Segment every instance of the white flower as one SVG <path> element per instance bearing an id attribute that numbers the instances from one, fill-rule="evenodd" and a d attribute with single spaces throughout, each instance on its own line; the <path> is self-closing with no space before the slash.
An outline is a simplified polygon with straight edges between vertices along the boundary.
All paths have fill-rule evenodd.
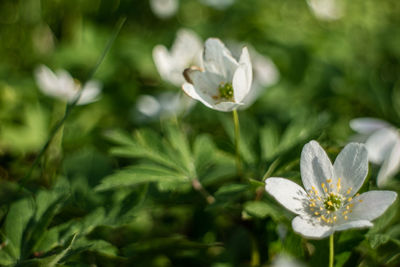
<path id="1" fill-rule="evenodd" d="M 178 10 L 179 4 L 178 0 L 150 0 L 150 5 L 151 9 L 155 15 L 162 19 L 166 19 L 171 17 L 176 14 L 177 10 Z"/>
<path id="2" fill-rule="evenodd" d="M 99 82 L 92 80 L 87 82 L 82 89 L 78 81 L 77 83 L 66 70 L 59 70 L 54 74 L 47 66 L 41 65 L 35 69 L 35 75 L 36 81 L 40 90 L 45 94 L 51 97 L 59 99 L 70 103 L 74 101 L 77 96 L 78 96 L 79 90 L 82 90 L 80 97 L 76 105 L 82 105 L 90 103 L 98 100 L 101 89 L 101 85 Z"/>
<path id="3" fill-rule="evenodd" d="M 369 161 L 375 164 L 382 165 L 379 171 L 377 179 L 377 185 L 380 187 L 385 185 L 391 177 L 397 173 L 400 169 L 400 136 L 399 132 L 395 127 L 384 121 L 372 118 L 360 118 L 350 121 L 350 127 L 359 134 L 356 138 L 361 139 L 365 144 L 368 151 L 368 155 Z"/>
<path id="4" fill-rule="evenodd" d="M 180 29 L 177 33 L 177 37 L 172 47 L 170 53 L 164 45 L 157 45 L 153 50 L 153 58 L 158 71 L 161 77 L 165 80 L 177 86 L 181 86 L 184 82 L 182 74 L 184 70 L 192 65 L 199 65 L 201 61 L 202 45 L 201 40 L 195 32 L 187 29 Z"/>
<path id="5" fill-rule="evenodd" d="M 140 95 L 137 100 L 136 107 L 137 111 L 141 114 L 138 118 L 140 120 L 149 119 L 153 119 L 161 117 L 166 118 L 173 116 L 177 116 L 183 113 L 188 111 L 192 108 L 194 103 L 192 99 L 185 95 L 180 93 L 165 92 L 155 97 L 150 95 Z"/>
<path id="6" fill-rule="evenodd" d="M 284 254 L 279 254 L 273 261 L 271 265 L 271 267 L 305 267 L 305 265 L 301 262 L 294 258 L 288 255 Z"/>
<path id="7" fill-rule="evenodd" d="M 396 192 L 388 191 L 369 191 L 360 195 L 356 193 L 362 185 L 368 172 L 367 150 L 363 144 L 353 143 L 347 144 L 337 157 L 333 165 L 325 152 L 316 141 L 312 141 L 305 145 L 302 151 L 300 164 L 302 180 L 305 190 L 295 183 L 287 179 L 274 177 L 266 180 L 266 191 L 270 194 L 287 209 L 299 215 L 293 219 L 292 226 L 295 232 L 307 238 L 319 239 L 329 236 L 335 232 L 352 228 L 363 228 L 372 226 L 371 220 L 378 217 L 393 203 L 397 196 Z"/>
<path id="8" fill-rule="evenodd" d="M 244 104 L 243 100 L 250 92 L 252 80 L 252 67 L 248 50 L 245 46 L 243 49 L 238 63 L 230 52 L 219 39 L 210 38 L 206 41 L 203 56 L 204 71 L 199 68 L 193 67 L 185 70 L 184 75 L 187 82 L 183 84 L 182 88 L 185 93 L 194 99 L 198 100 L 208 107 L 214 109 L 221 111 L 231 111 Z"/>
<path id="9" fill-rule="evenodd" d="M 307 0 L 307 3 L 316 17 L 319 19 L 324 20 L 335 20 L 340 18 L 343 14 L 342 8 L 338 0 Z"/>

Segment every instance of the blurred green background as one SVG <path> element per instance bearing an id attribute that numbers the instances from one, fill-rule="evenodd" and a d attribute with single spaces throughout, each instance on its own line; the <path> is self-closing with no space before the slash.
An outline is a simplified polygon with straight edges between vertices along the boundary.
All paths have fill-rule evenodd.
<path id="1" fill-rule="evenodd" d="M 225 6 L 216 6 L 217 1 L 180 0 L 176 13 L 167 18 L 159 18 L 146 0 L 2 0 L 0 5 L 0 216 L 2 224 L 0 258 L 0 265 L 56 264 L 63 266 L 270 266 L 283 253 L 311 266 L 327 265 L 328 241 L 308 241 L 293 233 L 290 224 L 291 215 L 264 194 L 259 182 L 265 174 L 290 178 L 300 183 L 299 158 L 302 146 L 311 139 L 317 139 L 333 159 L 353 134 L 349 126 L 349 120 L 359 117 L 376 117 L 400 126 L 400 2 L 396 0 L 377 1 L 371 0 L 335 1 L 339 13 L 333 18 L 319 18 L 305 0 L 237 0 Z M 235 174 L 232 114 L 217 112 L 197 103 L 191 111 L 178 117 L 179 128 L 174 119 L 137 120 L 136 99 L 141 94 L 156 95 L 166 91 L 177 92 L 181 89 L 161 79 L 152 59 L 152 50 L 159 43 L 170 48 L 180 28 L 192 29 L 204 40 L 210 37 L 250 44 L 261 54 L 269 57 L 275 64 L 280 74 L 279 82 L 265 90 L 251 107 L 239 112 L 242 134 L 241 151 L 245 167 L 244 179 Z M 54 70 L 65 69 L 81 82 L 86 81 L 115 30 L 116 24 L 123 18 L 127 19 L 112 47 L 93 77 L 104 85 L 100 100 L 89 105 L 75 107 L 63 128 L 62 157 L 54 166 L 57 174 L 51 181 L 44 179 L 43 163 L 25 180 L 37 155 L 49 136 L 52 126 L 60 117 L 64 104 L 41 93 L 35 81 L 34 70 L 41 63 Z M 398 266 L 400 262 L 400 236 L 398 202 L 370 230 L 348 231 L 337 235 L 336 266 Z M 211 205 L 183 178 L 167 182 L 135 166 L 155 159 L 141 151 L 177 149 L 174 144 L 187 143 L 203 184 L 217 200 Z M 129 171 L 143 180 L 124 186 L 124 182 L 100 189 L 103 179 L 113 174 L 121 174 L 122 181 L 130 180 Z M 371 166 L 369 178 L 364 189 L 375 189 L 376 166 Z M 18 240 L 19 253 L 6 252 L 7 240 Z M 389 189 L 399 191 L 398 177 Z"/>

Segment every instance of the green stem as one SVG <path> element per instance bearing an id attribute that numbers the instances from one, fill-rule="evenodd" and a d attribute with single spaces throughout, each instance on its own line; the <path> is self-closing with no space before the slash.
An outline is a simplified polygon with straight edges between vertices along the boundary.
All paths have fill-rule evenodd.
<path id="1" fill-rule="evenodd" d="M 333 234 L 331 235 L 330 236 L 329 255 L 329 267 L 333 267 L 334 265 L 334 234 Z"/>
<path id="2" fill-rule="evenodd" d="M 242 174 L 242 166 L 239 147 L 240 134 L 240 130 L 239 119 L 238 114 L 236 109 L 234 109 L 233 112 L 234 129 L 235 135 L 235 144 L 236 158 L 236 162 L 238 174 L 240 177 Z"/>
<path id="3" fill-rule="evenodd" d="M 45 153 L 52 141 L 54 137 L 62 127 L 72 111 L 76 105 L 81 95 L 82 91 L 78 92 L 74 100 L 66 106 L 64 115 L 59 122 L 55 124 L 51 131 L 48 139 L 39 152 L 26 176 L 21 179 L 20 183 L 22 187 L 31 177 L 33 171 L 38 164 L 40 160 Z M 103 61 L 105 57 L 111 48 L 114 42 L 126 20 L 125 16 L 118 21 L 114 32 L 107 44 L 91 72 L 90 72 L 88 76 L 87 81 L 93 78 L 94 75 Z"/>

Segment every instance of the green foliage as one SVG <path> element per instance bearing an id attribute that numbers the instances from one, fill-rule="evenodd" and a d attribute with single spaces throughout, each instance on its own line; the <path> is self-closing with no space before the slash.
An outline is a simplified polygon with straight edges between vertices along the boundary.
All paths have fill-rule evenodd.
<path id="1" fill-rule="evenodd" d="M 326 266 L 328 262 L 328 240 L 307 240 L 293 232 L 290 222 L 294 215 L 265 193 L 265 179 L 272 176 L 288 178 L 300 184 L 300 153 L 304 144 L 313 139 L 318 140 L 333 159 L 345 144 L 355 138 L 348 122 L 356 117 L 375 117 L 387 121 L 398 128 L 400 124 L 400 7 L 398 0 L 376 1 L 371 0 L 335 1 L 343 7 L 340 18 L 322 20 L 315 15 L 307 1 L 232 0 L 232 5 L 222 6 L 223 1 L 199 0 L 179 1 L 177 13 L 169 18 L 160 18 L 151 10 L 150 1 L 89 0 L 23 1 L 4 0 L 0 5 L 0 266 L 214 266 L 271 266 L 284 254 L 308 266 Z M 166 92 L 176 94 L 180 88 L 161 79 L 152 57 L 152 50 L 158 43 L 170 48 L 180 28 L 192 29 L 203 40 L 209 37 L 218 37 L 230 47 L 232 40 L 250 46 L 273 61 L 279 73 L 279 82 L 262 87 L 256 101 L 246 109 L 239 109 L 240 133 L 239 148 L 244 170 L 238 174 L 235 163 L 235 135 L 232 114 L 212 110 L 199 103 L 176 114 L 171 114 L 173 100 L 157 103 L 163 109 L 153 116 L 140 114 L 137 105 L 139 95 L 147 94 L 156 98 Z M 368 229 L 349 230 L 335 233 L 335 266 L 400 266 L 400 204 L 398 200 Z M 51 70 L 65 69 L 82 85 L 90 78 L 102 83 L 102 97 L 89 105 L 74 107 L 57 134 L 56 142 L 35 162 L 51 133 L 52 126 L 63 117 L 65 104 L 44 94 L 34 80 L 35 67 L 45 63 Z M 370 164 L 368 179 L 361 191 L 375 190 L 379 165 Z M 397 172 L 384 189 L 400 192 L 399 176 Z M 128 18 L 119 33 L 115 25 L 123 18 Z M 105 44 L 116 35 L 115 41 L 108 51 Z M 97 63 L 102 63 L 91 78 Z M 104 50 L 105 58 L 99 61 Z"/>

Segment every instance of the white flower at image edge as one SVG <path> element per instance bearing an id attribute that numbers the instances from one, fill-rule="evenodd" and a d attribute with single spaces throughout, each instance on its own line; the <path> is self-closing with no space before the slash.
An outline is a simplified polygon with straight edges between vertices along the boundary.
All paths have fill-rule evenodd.
<path id="1" fill-rule="evenodd" d="M 76 105 L 84 105 L 98 100 L 101 89 L 101 85 L 99 82 L 92 80 L 87 82 L 82 89 L 79 82 L 75 81 L 67 71 L 63 70 L 58 70 L 56 73 L 52 72 L 47 66 L 41 65 L 35 69 L 35 75 L 36 81 L 40 90 L 46 95 L 69 103 L 73 102 L 78 95 L 80 89 L 82 91 L 80 97 Z"/>
<path id="2" fill-rule="evenodd" d="M 337 157 L 333 165 L 325 152 L 316 141 L 312 141 L 305 145 L 302 151 L 300 165 L 302 182 L 305 189 L 288 179 L 275 177 L 266 179 L 265 190 L 288 210 L 298 215 L 292 222 L 293 231 L 305 237 L 312 239 L 319 239 L 329 236 L 335 232 L 353 228 L 364 228 L 373 226 L 371 221 L 383 214 L 388 207 L 395 201 L 397 194 L 391 191 L 369 191 L 361 194 L 356 194 L 362 185 L 367 175 L 368 167 L 367 150 L 363 144 L 353 143 L 347 144 Z"/>
<path id="3" fill-rule="evenodd" d="M 350 127 L 359 134 L 355 138 L 361 139 L 365 144 L 368 151 L 368 155 L 369 161 L 375 164 L 382 165 L 379 171 L 377 179 L 377 185 L 380 187 L 385 185 L 389 180 L 393 176 L 400 170 L 400 135 L 398 129 L 385 121 L 373 118 L 358 118 L 350 121 Z"/>
<path id="4" fill-rule="evenodd" d="M 250 91 L 252 80 L 252 67 L 248 50 L 246 47 L 243 47 L 239 62 L 231 55 L 231 53 L 219 39 L 214 38 L 210 38 L 206 41 L 203 56 L 203 61 L 204 71 L 197 67 L 192 67 L 184 71 L 184 76 L 187 82 L 183 84 L 182 88 L 185 93 L 194 99 L 198 100 L 208 107 L 220 111 L 231 111 L 244 104 L 243 101 Z"/>

